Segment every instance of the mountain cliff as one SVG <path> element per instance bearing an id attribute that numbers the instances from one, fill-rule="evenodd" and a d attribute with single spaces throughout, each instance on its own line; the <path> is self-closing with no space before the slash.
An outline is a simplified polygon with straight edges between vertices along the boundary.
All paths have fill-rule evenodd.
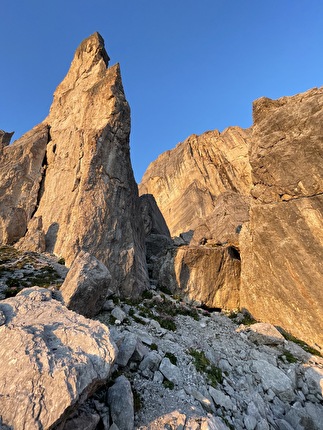
<path id="1" fill-rule="evenodd" d="M 323 175 L 322 163 L 323 157 L 322 125 L 323 115 L 323 89 L 319 88 L 291 97 L 284 97 L 278 100 L 263 98 L 256 101 L 253 108 L 254 124 L 250 129 L 229 128 L 220 134 L 216 131 L 190 137 L 174 149 L 163 154 L 149 166 L 139 186 L 140 193 L 153 194 L 173 236 L 190 230 L 193 238 L 184 247 L 178 248 L 159 257 L 157 281 L 162 287 L 171 280 L 172 291 L 176 290 L 211 307 L 229 308 L 236 307 L 245 308 L 257 318 L 283 327 L 302 339 L 323 348 L 323 323 L 320 308 L 322 302 L 323 256 L 323 202 L 322 197 Z"/>
<path id="2" fill-rule="evenodd" d="M 193 135 L 183 142 L 177 145 L 175 149 L 161 154 L 156 161 L 152 162 L 145 173 L 139 186 L 139 194 L 153 194 L 160 209 L 173 236 L 197 227 L 206 216 L 210 215 L 216 204 L 217 197 L 224 191 L 235 191 L 247 196 L 251 188 L 251 171 L 248 156 L 248 143 L 250 139 L 250 130 L 245 130 L 238 127 L 230 127 L 220 134 L 217 130 L 207 132 L 199 136 Z"/>
<path id="3" fill-rule="evenodd" d="M 34 250 L 52 252 L 64 258 L 70 266 L 80 251 L 86 251 L 106 265 L 112 276 L 110 287 L 113 291 L 128 296 L 137 295 L 147 287 L 148 281 L 146 268 L 143 226 L 140 216 L 138 193 L 131 166 L 129 144 L 130 122 L 130 110 L 123 91 L 119 65 L 108 67 L 109 58 L 105 50 L 103 40 L 99 34 L 95 33 L 81 43 L 76 52 L 68 73 L 55 92 L 49 115 L 43 122 L 12 145 L 4 147 L 1 157 L 1 216 L 0 241 L 5 244 L 15 242 L 21 237 L 17 247 L 26 248 L 25 243 L 30 234 L 35 235 L 35 219 L 39 220 L 37 224 L 38 233 L 44 235 L 43 248 Z M 13 232 L 12 224 L 19 227 Z"/>

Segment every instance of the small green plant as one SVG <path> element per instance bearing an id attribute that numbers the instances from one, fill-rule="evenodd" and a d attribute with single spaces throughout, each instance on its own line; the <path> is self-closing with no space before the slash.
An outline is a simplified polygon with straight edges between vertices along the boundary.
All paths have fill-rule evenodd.
<path id="1" fill-rule="evenodd" d="M 128 314 L 130 317 L 133 317 L 135 313 L 135 312 L 133 308 L 130 308 Z"/>
<path id="2" fill-rule="evenodd" d="M 61 265 L 65 265 L 65 259 L 62 257 L 58 259 L 57 263 Z"/>
<path id="3" fill-rule="evenodd" d="M 165 355 L 165 357 L 169 359 L 172 364 L 175 365 L 177 364 L 177 358 L 174 354 L 170 352 L 166 352 Z"/>
<path id="4" fill-rule="evenodd" d="M 8 298 L 13 297 L 17 295 L 21 289 L 17 288 L 19 287 L 13 286 L 11 287 L 9 287 L 5 292 L 5 298 Z"/>
<path id="5" fill-rule="evenodd" d="M 132 391 L 133 393 L 134 409 L 135 412 L 139 412 L 141 410 L 142 406 L 142 401 L 140 395 L 137 390 L 133 388 Z"/>
<path id="6" fill-rule="evenodd" d="M 109 323 L 110 325 L 114 325 L 116 320 L 116 318 L 112 315 L 110 315 L 109 318 Z"/>
<path id="7" fill-rule="evenodd" d="M 120 298 L 116 296 L 114 296 L 113 295 L 112 300 L 115 305 L 119 305 L 120 302 Z"/>
<path id="8" fill-rule="evenodd" d="M 142 295 L 142 298 L 145 299 L 151 299 L 153 298 L 153 294 L 152 291 L 149 290 L 145 290 Z"/>
<path id="9" fill-rule="evenodd" d="M 158 351 L 158 345 L 156 343 L 152 343 L 150 346 L 150 349 L 153 350 Z"/>
<path id="10" fill-rule="evenodd" d="M 284 350 L 283 354 L 278 357 L 279 359 L 283 361 L 283 357 L 285 357 L 286 361 L 289 363 L 296 363 L 298 361 L 296 357 L 293 354 L 286 350 Z"/>
<path id="11" fill-rule="evenodd" d="M 166 317 L 162 318 L 163 317 L 157 318 L 155 316 L 155 320 L 159 322 L 160 326 L 165 329 L 172 331 L 176 331 L 177 327 L 175 323 L 172 319 Z"/>
<path id="12" fill-rule="evenodd" d="M 194 359 L 194 364 L 197 370 L 202 373 L 206 374 L 211 386 L 215 387 L 219 383 L 223 383 L 223 377 L 221 369 L 217 367 L 210 362 L 205 355 L 203 351 L 198 351 L 191 348 L 188 352 Z"/>
<path id="13" fill-rule="evenodd" d="M 166 286 L 162 286 L 158 289 L 161 289 L 159 290 L 165 294 L 170 295 L 172 294 L 172 293 L 169 288 L 165 287 Z"/>
<path id="14" fill-rule="evenodd" d="M 173 382 L 166 379 L 164 379 L 163 383 L 164 387 L 169 389 L 172 390 L 174 389 L 174 384 Z"/>

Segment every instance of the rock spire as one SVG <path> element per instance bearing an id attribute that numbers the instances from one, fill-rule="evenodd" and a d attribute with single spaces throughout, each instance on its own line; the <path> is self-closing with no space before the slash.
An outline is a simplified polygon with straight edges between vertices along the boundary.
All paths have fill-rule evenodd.
<path id="1" fill-rule="evenodd" d="M 46 246 L 45 250 L 63 257 L 69 266 L 80 251 L 88 252 L 106 265 L 112 276 L 110 287 L 114 292 L 129 296 L 139 294 L 147 285 L 143 227 L 140 212 L 137 185 L 134 178 L 130 160 L 129 135 L 130 131 L 130 110 L 124 94 L 119 65 L 108 67 L 109 58 L 104 47 L 104 41 L 97 32 L 82 42 L 76 51 L 68 73 L 56 90 L 50 112 L 43 124 L 35 128 L 31 133 L 36 133 L 40 128 L 46 136 L 35 156 L 31 157 L 34 147 L 39 140 L 38 135 L 30 141 L 30 148 L 26 148 L 26 135 L 6 149 L 5 157 L 11 160 L 8 170 L 12 171 L 12 164 L 17 162 L 16 150 L 30 163 L 37 158 L 37 166 L 32 168 L 35 177 L 30 178 L 29 171 L 22 175 L 22 182 L 31 183 L 36 192 L 27 194 L 29 200 L 25 205 L 22 194 L 26 186 L 22 183 L 17 184 L 19 197 L 5 206 L 12 211 L 25 211 L 19 218 L 24 218 L 18 236 L 23 236 L 28 228 L 28 223 L 32 218 L 41 217 Z M 2 229 L 2 243 L 8 242 Z M 9 218 L 2 217 L 3 224 Z M 13 237 L 12 243 L 20 237 Z"/>

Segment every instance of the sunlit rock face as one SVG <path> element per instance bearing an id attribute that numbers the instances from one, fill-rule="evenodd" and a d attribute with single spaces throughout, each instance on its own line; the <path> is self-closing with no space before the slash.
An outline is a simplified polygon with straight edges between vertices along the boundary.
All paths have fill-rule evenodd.
<path id="1" fill-rule="evenodd" d="M 216 204 L 217 198 L 223 192 L 232 191 L 248 195 L 251 188 L 251 173 L 248 156 L 248 152 L 251 130 L 245 130 L 238 127 L 230 127 L 220 134 L 217 130 L 207 132 L 199 136 L 193 135 L 173 149 L 162 154 L 147 169 L 139 186 L 140 194 L 153 194 L 170 230 L 172 236 L 194 229 L 212 212 Z"/>
<path id="2" fill-rule="evenodd" d="M 0 136 L 0 229 L 0 244 L 13 244 L 26 233 L 28 223 L 35 211 L 38 203 L 38 198 L 42 176 L 44 172 L 44 160 L 46 152 L 46 148 L 49 138 L 49 130 L 48 126 L 44 124 L 40 124 L 17 141 L 12 145 L 8 146 L 12 133 L 6 133 L 1 131 Z"/>
<path id="3" fill-rule="evenodd" d="M 323 347 L 323 327 L 322 314 L 323 292 L 322 286 L 323 272 L 323 144 L 322 135 L 323 113 L 323 88 L 311 90 L 292 97 L 285 97 L 275 101 L 263 98 L 256 101 L 254 105 L 254 123 L 250 156 L 254 186 L 251 193 L 255 199 L 250 211 L 250 222 L 243 227 L 240 237 L 242 268 L 241 305 L 248 309 L 255 317 L 283 327 L 306 341 Z"/>
<path id="4" fill-rule="evenodd" d="M 138 189 L 134 178 L 130 160 L 129 138 L 130 128 L 130 110 L 123 91 L 119 65 L 108 67 L 109 58 L 105 50 L 103 40 L 99 34 L 95 33 L 81 43 L 76 52 L 69 71 L 55 92 L 53 103 L 48 116 L 40 127 L 46 135 L 39 144 L 38 135 L 29 137 L 31 148 L 25 155 L 26 140 L 28 136 L 23 137 L 21 145 L 17 142 L 13 144 L 12 148 L 20 148 L 25 158 L 33 159 L 29 154 L 34 151 L 37 164 L 35 168 L 35 178 L 31 178 L 35 190 L 28 191 L 30 202 L 24 207 L 18 200 L 11 204 L 18 212 L 22 207 L 26 213 L 19 214 L 22 226 L 17 236 L 24 236 L 31 216 L 41 217 L 46 249 L 64 258 L 68 266 L 72 263 L 76 255 L 81 251 L 86 251 L 106 265 L 112 277 L 111 290 L 126 296 L 138 295 L 146 287 L 148 282 L 145 258 L 144 232 L 139 207 Z M 24 182 L 18 186 L 24 190 L 29 173 L 24 171 Z M 19 164 L 19 160 L 11 148 L 4 148 L 12 152 L 12 159 Z M 31 133 L 39 133 L 37 126 Z M 36 151 L 35 144 L 42 147 Z M 15 236 L 12 242 L 20 238 Z M 19 244 L 23 246 L 23 239 Z"/>

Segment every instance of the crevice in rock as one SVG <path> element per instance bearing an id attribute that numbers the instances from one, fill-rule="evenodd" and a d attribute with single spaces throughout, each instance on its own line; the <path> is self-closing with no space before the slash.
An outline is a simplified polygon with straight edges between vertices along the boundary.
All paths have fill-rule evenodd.
<path id="1" fill-rule="evenodd" d="M 237 248 L 233 246 L 230 246 L 226 249 L 228 249 L 229 256 L 234 259 L 241 261 L 240 252 Z"/>
<path id="2" fill-rule="evenodd" d="M 47 155 L 47 151 L 46 149 L 42 163 L 42 177 L 40 181 L 39 186 L 36 203 L 35 207 L 32 213 L 30 218 L 34 218 L 33 217 L 37 210 L 44 192 L 44 187 L 47 169 L 48 165 Z M 49 126 L 48 128 L 48 135 L 47 146 L 50 141 L 51 141 L 50 128 Z M 54 145 L 53 150 L 54 152 L 54 146 L 56 151 L 56 145 Z"/>

